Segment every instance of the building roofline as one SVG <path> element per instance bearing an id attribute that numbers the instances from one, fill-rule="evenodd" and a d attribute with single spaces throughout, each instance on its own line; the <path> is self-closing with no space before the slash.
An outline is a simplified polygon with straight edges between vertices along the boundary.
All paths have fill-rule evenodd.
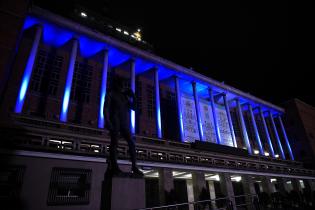
<path id="1" fill-rule="evenodd" d="M 295 103 L 299 103 L 304 105 L 310 108 L 311 109 L 315 110 L 315 107 L 303 101 L 298 98 L 294 98 L 293 100 Z"/>
<path id="2" fill-rule="evenodd" d="M 41 8 L 34 6 L 29 10 L 30 14 L 40 17 L 64 27 L 69 28 L 77 32 L 85 34 L 98 40 L 106 42 L 108 44 L 135 55 L 166 67 L 176 71 L 182 73 L 189 75 L 196 78 L 205 83 L 210 84 L 222 90 L 222 92 L 229 92 L 239 97 L 243 97 L 255 103 L 261 104 L 266 106 L 279 112 L 283 113 L 286 111 L 281 107 L 273 104 L 250 94 L 228 85 L 222 83 L 218 81 L 194 71 L 161 57 L 149 52 L 142 50 L 127 43 L 116 39 L 106 35 L 102 33 L 91 29 L 83 25 Z"/>

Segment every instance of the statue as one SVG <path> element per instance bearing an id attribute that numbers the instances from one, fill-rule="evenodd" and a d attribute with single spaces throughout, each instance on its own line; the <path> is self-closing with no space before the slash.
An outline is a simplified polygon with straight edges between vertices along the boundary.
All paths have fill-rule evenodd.
<path id="1" fill-rule="evenodd" d="M 118 175 L 123 173 L 120 169 L 117 162 L 117 150 L 119 134 L 127 141 L 129 147 L 129 151 L 130 157 L 132 164 L 132 173 L 139 176 L 143 176 L 143 174 L 138 168 L 136 164 L 136 157 L 135 144 L 132 138 L 129 126 L 130 113 L 129 111 L 130 109 L 135 110 L 136 108 L 136 99 L 135 95 L 131 89 L 123 87 L 123 78 L 118 76 L 114 76 L 112 81 L 111 88 L 106 95 L 104 109 L 105 123 L 105 127 L 109 130 L 111 139 L 110 148 L 110 152 L 108 169 L 109 169 L 111 174 Z"/>

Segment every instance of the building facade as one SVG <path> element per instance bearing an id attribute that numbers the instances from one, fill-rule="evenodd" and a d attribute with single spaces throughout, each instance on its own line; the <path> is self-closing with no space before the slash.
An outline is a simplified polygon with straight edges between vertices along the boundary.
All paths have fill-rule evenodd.
<path id="1" fill-rule="evenodd" d="M 314 190 L 315 171 L 304 168 L 301 162 L 295 161 L 294 142 L 287 134 L 283 121 L 284 109 L 227 85 L 219 82 L 127 43 L 107 35 L 88 26 L 32 5 L 26 11 L 22 16 L 2 11 L 2 15 L 8 14 L 7 20 L 19 17 L 12 34 L 7 33 L 3 35 L 15 40 L 6 54 L 12 59 L 4 59 L 1 105 L 1 125 L 2 143 L 1 152 L 4 162 L 2 172 L 3 180 L 1 184 L 6 193 L 0 196 L 6 201 L 19 200 L 11 205 L 18 205 L 31 209 L 57 209 L 61 206 L 65 209 L 100 209 L 102 183 L 106 169 L 106 160 L 110 141 L 108 133 L 104 128 L 104 119 L 103 110 L 105 98 L 113 73 L 125 78 L 125 85 L 135 91 L 137 98 L 137 110 L 130 113 L 130 128 L 136 140 L 138 162 L 146 177 L 146 203 L 148 207 L 210 199 L 225 198 L 231 201 L 234 208 L 250 197 L 242 195 L 255 195 L 263 192 L 269 195 L 278 191 L 291 191 Z M 130 165 L 126 142 L 120 142 L 119 151 L 119 164 L 123 170 L 130 171 Z M 77 14 L 82 18 L 92 18 L 83 11 Z M 219 207 L 221 202 L 212 202 L 213 207 Z"/>

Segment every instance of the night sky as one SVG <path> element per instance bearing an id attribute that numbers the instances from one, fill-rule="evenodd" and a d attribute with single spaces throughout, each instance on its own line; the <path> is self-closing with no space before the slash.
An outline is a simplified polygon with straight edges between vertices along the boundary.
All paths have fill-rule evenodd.
<path id="1" fill-rule="evenodd" d="M 314 85 L 314 77 L 312 73 L 314 69 L 314 38 L 312 18 L 312 3 L 302 3 L 298 5 L 284 1 L 275 1 L 268 3 L 255 3 L 244 1 L 155 1 L 151 0 L 143 1 L 127 1 L 115 0 L 90 1 L 74 1 L 96 11 L 120 23 L 135 29 L 141 27 L 143 34 L 143 39 L 150 43 L 154 46 L 154 53 L 186 67 L 191 67 L 196 71 L 261 98 L 279 105 L 283 102 L 295 97 L 315 106 Z"/>

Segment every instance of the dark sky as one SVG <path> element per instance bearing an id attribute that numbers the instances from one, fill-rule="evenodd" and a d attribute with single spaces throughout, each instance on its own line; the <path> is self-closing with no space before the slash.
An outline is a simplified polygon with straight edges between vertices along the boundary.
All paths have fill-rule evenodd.
<path id="1" fill-rule="evenodd" d="M 154 46 L 156 54 L 186 67 L 191 67 L 196 71 L 252 94 L 268 101 L 278 104 L 291 98 L 296 97 L 315 106 L 314 85 L 314 38 L 312 16 L 312 3 L 302 3 L 298 5 L 284 1 L 270 1 L 270 3 L 253 3 L 249 1 L 179 1 L 175 0 L 161 1 L 150 0 L 144 1 L 126 1 L 116 0 L 90 1 L 77 1 L 88 7 L 99 11 L 124 25 L 136 28 L 141 26 L 143 33 L 144 39 Z"/>

